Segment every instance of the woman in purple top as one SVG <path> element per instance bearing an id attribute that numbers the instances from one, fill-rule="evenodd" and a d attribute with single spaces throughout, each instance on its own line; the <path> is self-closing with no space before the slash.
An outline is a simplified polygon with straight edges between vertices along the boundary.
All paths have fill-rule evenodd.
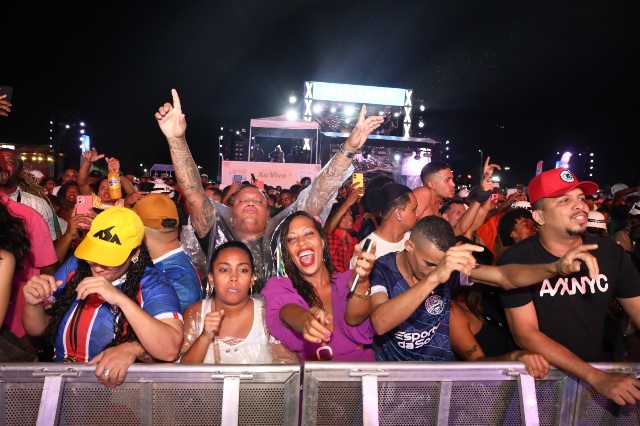
<path id="1" fill-rule="evenodd" d="M 280 244 L 278 253 L 288 277 L 276 276 L 268 280 L 261 293 L 266 298 L 266 324 L 271 333 L 292 351 L 297 352 L 302 360 L 375 361 L 371 346 L 374 331 L 368 319 L 356 327 L 348 325 L 345 320 L 346 306 L 349 300 L 366 300 L 369 296 L 369 284 L 368 277 L 375 260 L 374 253 L 361 253 L 360 246 L 355 247 L 360 256 L 355 269 L 335 274 L 330 257 L 328 244 L 321 224 L 302 211 L 289 216 L 282 224 L 279 231 Z M 350 279 L 356 272 L 361 276 L 354 292 L 350 296 L 349 285 Z"/>

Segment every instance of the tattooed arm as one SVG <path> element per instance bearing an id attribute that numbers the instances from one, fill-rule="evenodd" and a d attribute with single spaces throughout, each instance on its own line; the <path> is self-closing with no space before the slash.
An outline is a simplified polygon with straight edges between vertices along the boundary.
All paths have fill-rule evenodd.
<path id="1" fill-rule="evenodd" d="M 212 203 L 203 189 L 199 173 L 186 142 L 185 134 L 187 126 L 185 116 L 182 112 L 180 100 L 176 90 L 172 88 L 173 105 L 168 102 L 161 106 L 155 114 L 156 119 L 169 144 L 171 156 L 179 186 L 187 201 L 193 227 L 198 237 L 203 238 L 210 230 L 215 220 L 215 211 Z"/>
<path id="2" fill-rule="evenodd" d="M 335 156 L 331 159 L 318 175 L 309 188 L 307 198 L 299 204 L 298 210 L 304 210 L 312 216 L 319 215 L 325 207 L 329 204 L 334 193 L 347 178 L 346 174 L 352 162 L 352 158 L 348 158 L 341 152 L 337 152 Z M 343 145 L 344 149 L 349 152 L 355 153 L 365 142 L 370 133 L 381 125 L 384 120 L 382 116 L 374 116 L 366 117 L 366 105 L 363 105 L 356 125 L 348 138 Z"/>

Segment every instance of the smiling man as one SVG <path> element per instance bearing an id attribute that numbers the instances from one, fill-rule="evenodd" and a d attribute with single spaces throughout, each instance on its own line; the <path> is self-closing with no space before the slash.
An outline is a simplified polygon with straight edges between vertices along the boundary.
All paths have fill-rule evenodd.
<path id="1" fill-rule="evenodd" d="M 606 312 L 611 298 L 615 297 L 636 325 L 640 327 L 640 275 L 627 254 L 611 239 L 588 235 L 586 231 L 589 209 L 584 196 L 593 194 L 599 189 L 595 183 L 586 181 L 580 182 L 574 174 L 567 169 L 559 168 L 543 172 L 530 181 L 529 190 L 533 218 L 538 226 L 538 235 L 514 244 L 500 257 L 499 264 L 525 263 L 529 264 L 553 261 L 578 245 L 597 243 L 599 247 L 592 252 L 598 261 L 600 272 L 596 280 L 590 280 L 584 269 L 565 277 L 554 276 L 541 281 L 530 288 L 503 293 L 502 298 L 510 328 L 517 344 L 523 349 L 540 353 L 553 365 L 587 382 L 603 395 L 621 405 L 633 404 L 640 400 L 640 381 L 627 375 L 602 372 L 587 363 L 604 361 L 602 347 Z"/>

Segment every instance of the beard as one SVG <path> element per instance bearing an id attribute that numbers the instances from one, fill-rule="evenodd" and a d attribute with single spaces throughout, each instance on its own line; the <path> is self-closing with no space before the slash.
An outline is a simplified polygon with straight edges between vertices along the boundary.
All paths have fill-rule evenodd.
<path id="1" fill-rule="evenodd" d="M 586 227 L 583 229 L 573 229 L 567 228 L 566 230 L 567 234 L 571 237 L 582 237 L 586 232 Z"/>

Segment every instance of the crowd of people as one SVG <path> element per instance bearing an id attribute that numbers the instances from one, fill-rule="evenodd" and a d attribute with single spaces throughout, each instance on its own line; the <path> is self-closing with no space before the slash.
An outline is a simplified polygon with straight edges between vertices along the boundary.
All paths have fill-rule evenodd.
<path id="1" fill-rule="evenodd" d="M 587 382 L 603 395 L 621 405 L 640 402 L 640 381 L 627 375 L 603 372 L 589 363 L 603 361 L 640 361 L 635 328 L 640 322 L 640 187 L 616 186 L 609 197 L 598 196 L 598 184 L 579 180 L 568 168 L 549 169 L 532 178 L 528 186 L 506 193 L 492 183 L 493 172 L 501 167 L 486 160 L 481 182 L 472 188 L 458 189 L 450 165 L 431 161 L 421 171 L 422 186 L 413 190 L 382 173 L 362 185 L 352 185 L 352 158 L 384 120 L 378 116 L 367 116 L 364 105 L 354 129 L 336 154 L 314 179 L 305 178 L 289 188 L 238 181 L 223 188 L 198 171 L 186 141 L 187 124 L 176 90 L 154 115 L 168 145 L 176 176 L 138 178 L 121 172 L 119 160 L 92 149 L 84 153 L 81 168 L 65 170 L 60 179 L 29 173 L 16 150 L 0 149 L 0 317 L 3 323 L 2 338 L 16 350 L 0 361 L 52 361 L 89 363 L 104 386 L 119 386 L 133 362 L 222 363 L 303 363 L 307 360 L 362 361 L 521 361 L 531 376 L 544 379 L 552 365 Z M 119 172 L 122 194 L 116 197 L 100 167 Z M 0 107 L 8 116 L 10 104 L 0 99 Z"/>

